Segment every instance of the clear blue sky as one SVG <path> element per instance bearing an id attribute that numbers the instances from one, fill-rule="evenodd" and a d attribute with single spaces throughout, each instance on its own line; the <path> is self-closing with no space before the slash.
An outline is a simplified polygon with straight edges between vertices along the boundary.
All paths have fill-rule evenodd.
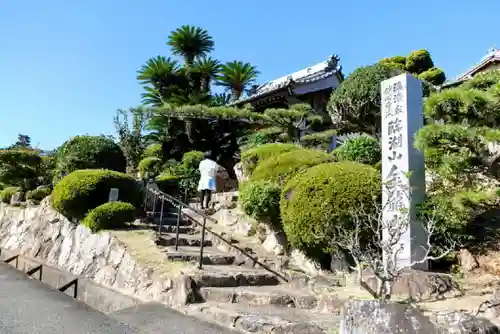
<path id="1" fill-rule="evenodd" d="M 243 60 L 255 64 L 261 72 L 260 83 L 295 71 L 326 59 L 331 53 L 339 54 L 346 74 L 359 66 L 375 62 L 383 57 L 406 54 L 415 49 L 428 48 L 437 66 L 443 68 L 449 77 L 455 77 L 477 62 L 492 46 L 500 46 L 500 36 L 497 23 L 500 4 L 497 0 L 482 0 L 478 2 L 467 0 L 445 1 L 357 0 L 343 1 L 321 0 L 298 1 L 290 0 L 217 1 L 181 0 L 87 0 L 83 1 L 51 0 L 2 0 L 0 7 L 0 142 L 0 147 L 13 144 L 19 132 L 31 136 L 33 144 L 46 149 L 53 149 L 74 134 L 114 134 L 112 118 L 117 108 L 125 108 L 139 104 L 141 89 L 135 78 L 136 71 L 149 57 L 170 54 L 166 42 L 169 32 L 183 24 L 197 25 L 208 30 L 215 40 L 214 56 L 222 60 Z"/>

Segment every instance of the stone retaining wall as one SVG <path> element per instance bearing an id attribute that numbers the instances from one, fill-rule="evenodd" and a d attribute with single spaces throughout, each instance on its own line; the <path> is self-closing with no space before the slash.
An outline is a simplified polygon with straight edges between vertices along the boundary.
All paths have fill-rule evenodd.
<path id="1" fill-rule="evenodd" d="M 28 206 L 27 208 L 13 207 L 0 204 L 0 248 L 22 255 L 76 276 L 86 279 L 93 284 L 88 284 L 83 287 L 89 296 L 94 293 L 103 293 L 98 289 L 100 285 L 143 301 L 157 301 L 170 306 L 185 305 L 185 293 L 177 294 L 175 287 L 183 285 L 184 278 L 180 276 L 175 278 L 167 277 L 157 277 L 151 268 L 142 265 L 132 258 L 123 244 L 107 232 L 93 234 L 90 230 L 83 226 L 73 224 L 51 207 L 49 198 L 45 198 L 39 206 Z M 62 277 L 56 276 L 65 274 L 54 274 L 50 279 L 54 285 L 62 282 Z"/>

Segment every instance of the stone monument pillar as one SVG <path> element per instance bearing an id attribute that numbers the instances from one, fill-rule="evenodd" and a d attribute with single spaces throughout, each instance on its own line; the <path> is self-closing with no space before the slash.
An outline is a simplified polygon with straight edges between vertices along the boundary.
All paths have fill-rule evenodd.
<path id="1" fill-rule="evenodd" d="M 423 109 L 422 86 L 421 81 L 406 73 L 391 78 L 382 82 L 381 87 L 382 165 L 382 195 L 383 219 L 387 226 L 393 228 L 397 225 L 404 227 L 398 244 L 394 246 L 392 256 L 397 253 L 395 265 L 400 268 L 405 268 L 410 266 L 412 262 L 422 260 L 426 253 L 427 235 L 421 223 L 416 221 L 416 206 L 424 201 L 425 193 L 425 169 L 423 153 L 414 148 L 413 141 L 415 133 L 423 126 Z M 427 262 L 412 267 L 416 269 L 427 269 Z M 387 229 L 383 235 L 386 241 L 389 237 Z"/>

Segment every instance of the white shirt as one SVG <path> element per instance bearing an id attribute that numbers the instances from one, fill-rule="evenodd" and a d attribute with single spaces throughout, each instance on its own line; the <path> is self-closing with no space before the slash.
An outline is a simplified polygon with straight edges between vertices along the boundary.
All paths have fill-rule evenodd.
<path id="1" fill-rule="evenodd" d="M 214 161 L 210 159 L 205 159 L 200 162 L 199 167 L 200 175 L 200 179 L 198 187 L 198 190 L 210 190 L 215 191 L 215 178 L 219 165 Z"/>

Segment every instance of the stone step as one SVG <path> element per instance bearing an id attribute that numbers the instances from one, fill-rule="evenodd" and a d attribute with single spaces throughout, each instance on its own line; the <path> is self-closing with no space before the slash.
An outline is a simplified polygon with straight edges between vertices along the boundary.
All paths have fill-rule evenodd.
<path id="1" fill-rule="evenodd" d="M 182 246 L 177 249 L 176 251 L 174 247 L 165 247 L 164 251 L 169 261 L 197 262 L 199 262 L 200 258 L 200 247 Z M 208 265 L 229 265 L 234 264 L 236 260 L 235 256 L 223 253 L 213 251 L 215 250 L 208 247 L 204 249 L 204 250 L 202 263 Z"/>
<path id="2" fill-rule="evenodd" d="M 193 225 L 190 225 L 186 226 L 179 226 L 179 234 L 183 234 L 190 235 L 199 234 L 199 231 Z M 165 233 L 176 233 L 177 229 L 177 226 L 173 225 L 163 225 L 161 230 L 162 234 Z"/>
<path id="3" fill-rule="evenodd" d="M 308 309 L 315 309 L 318 305 L 318 301 L 315 295 L 307 291 L 296 291 L 280 286 L 244 286 L 235 288 L 213 287 L 206 287 L 201 289 L 200 293 L 204 300 L 209 302 L 232 303 L 262 306 L 267 305 L 271 305 L 284 307 Z"/>
<path id="4" fill-rule="evenodd" d="M 177 224 L 177 216 L 171 216 L 167 215 L 162 217 L 162 225 L 167 225 L 176 226 Z M 191 222 L 188 221 L 184 219 L 181 219 L 179 222 L 179 226 L 186 226 L 191 225 Z M 155 217 L 152 221 L 154 224 L 159 225 L 160 223 L 160 217 Z"/>
<path id="5" fill-rule="evenodd" d="M 230 266 L 224 266 L 204 265 L 202 270 L 195 268 L 186 274 L 191 277 L 199 288 L 214 287 L 228 287 L 251 286 L 275 286 L 281 283 L 281 281 L 279 277 L 267 271 L 259 269 L 242 267 L 232 265 Z"/>
<path id="6" fill-rule="evenodd" d="M 329 313 L 322 313 L 316 310 L 278 307 L 274 306 L 258 306 L 229 303 L 203 303 L 201 304 L 192 304 L 187 307 L 186 313 L 208 321 L 212 321 L 241 331 L 255 333 L 303 333 L 316 334 L 335 333 L 339 330 L 340 322 L 340 317 Z"/>
<path id="7" fill-rule="evenodd" d="M 179 238 L 178 243 L 179 246 L 183 246 L 200 247 L 201 243 L 201 236 L 189 235 L 183 234 L 179 234 Z M 162 233 L 161 237 L 156 241 L 157 245 L 168 247 L 169 246 L 175 246 L 176 241 L 176 237 L 175 233 Z M 204 240 L 204 247 L 212 247 L 212 240 Z"/>

